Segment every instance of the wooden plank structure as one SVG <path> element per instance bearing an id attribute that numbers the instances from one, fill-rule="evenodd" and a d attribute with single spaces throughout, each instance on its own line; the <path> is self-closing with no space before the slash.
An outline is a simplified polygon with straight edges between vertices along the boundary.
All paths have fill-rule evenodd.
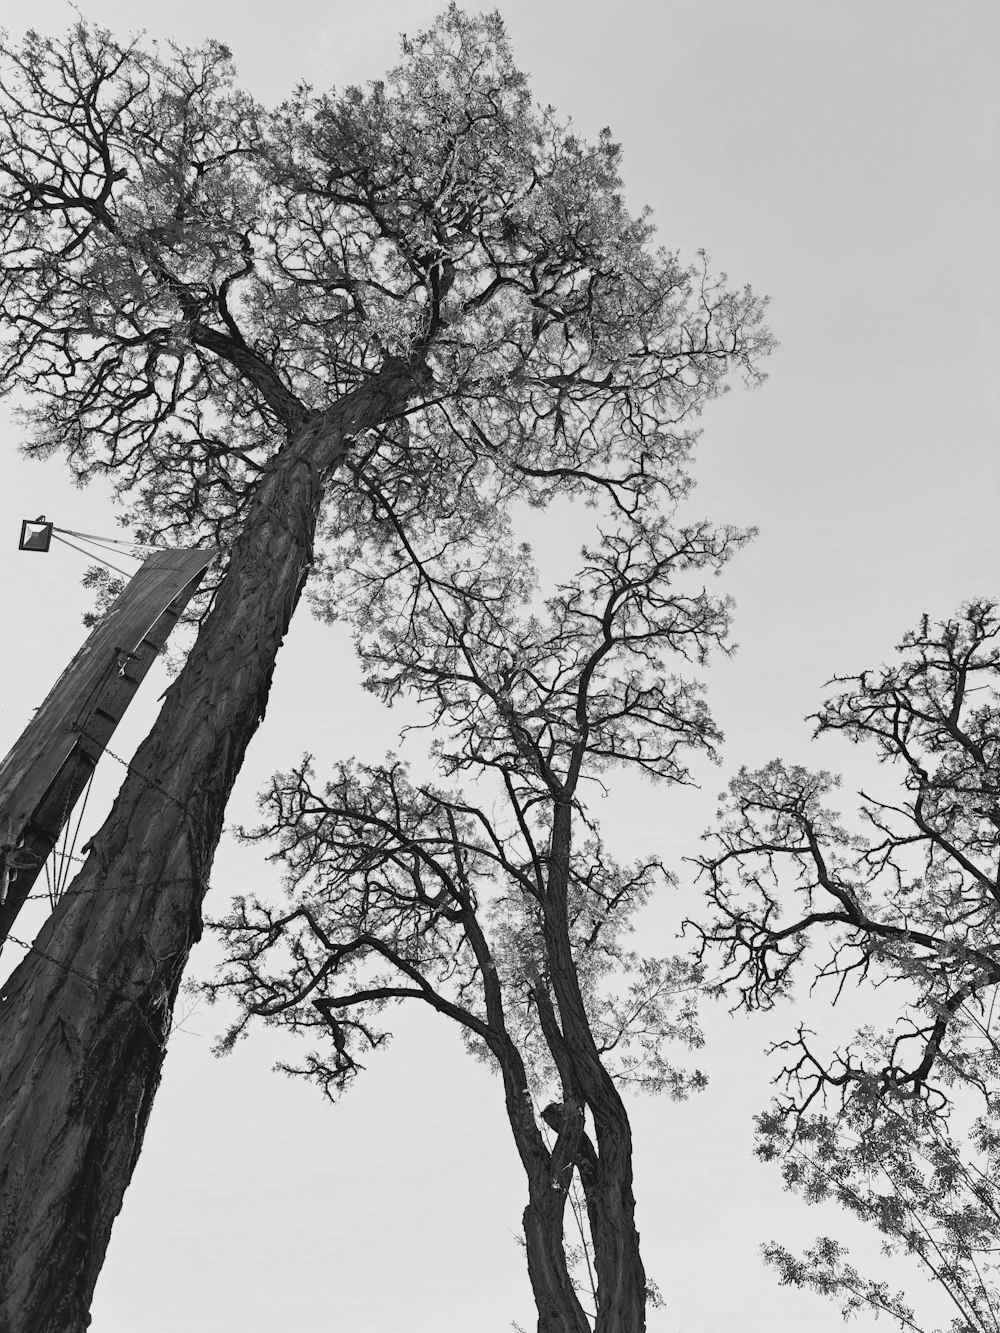
<path id="1" fill-rule="evenodd" d="M 0 766 L 0 945 L 5 940 L 16 917 L 128 705 L 216 553 L 216 549 L 160 550 L 147 558 L 68 665 Z"/>

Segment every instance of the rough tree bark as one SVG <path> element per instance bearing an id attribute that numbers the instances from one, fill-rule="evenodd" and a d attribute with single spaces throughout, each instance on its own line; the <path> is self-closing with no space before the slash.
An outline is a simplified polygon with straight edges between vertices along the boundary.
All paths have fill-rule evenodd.
<path id="1" fill-rule="evenodd" d="M 561 1116 L 555 1145 L 550 1153 L 536 1123 L 528 1087 L 528 1079 L 522 1057 L 506 1026 L 501 989 L 484 934 L 472 907 L 466 903 L 460 917 L 482 970 L 488 1022 L 481 1032 L 499 1065 L 503 1082 L 508 1122 L 528 1180 L 529 1200 L 522 1217 L 528 1271 L 538 1315 L 538 1333 L 590 1333 L 590 1325 L 577 1294 L 567 1263 L 564 1242 L 564 1214 L 571 1173 L 584 1125 L 583 1107 L 568 1108 Z"/>
<path id="2" fill-rule="evenodd" d="M 555 1056 L 569 1065 L 569 1081 L 593 1114 L 597 1143 L 595 1158 L 588 1160 L 586 1135 L 580 1134 L 575 1156 L 591 1219 L 598 1301 L 595 1333 L 645 1333 L 646 1281 L 635 1220 L 631 1130 L 627 1111 L 612 1078 L 600 1059 L 581 992 L 569 934 L 567 906 L 573 810 L 568 801 L 560 801 L 555 807 L 544 917 L 544 928 L 552 989 L 558 1009 L 558 1029 L 549 1043 Z"/>
<path id="3" fill-rule="evenodd" d="M 538 1314 L 538 1333 L 590 1333 L 590 1324 L 580 1302 L 567 1265 L 564 1241 L 564 1215 L 570 1178 L 583 1129 L 583 1109 L 561 1115 L 556 1144 L 550 1153 L 536 1125 L 527 1086 L 527 1079 L 520 1053 L 501 1022 L 498 1026 L 495 1014 L 491 1023 L 491 1046 L 498 1058 L 504 1082 L 508 1119 L 528 1180 L 529 1200 L 522 1217 L 529 1277 Z"/>
<path id="4" fill-rule="evenodd" d="M 138 751 L 107 821 L 95 838 L 80 874 L 0 994 L 0 1333 L 77 1333 L 90 1325 L 89 1306 L 116 1215 L 136 1162 L 162 1066 L 172 1007 L 190 949 L 201 934 L 201 905 L 226 806 L 249 742 L 263 717 L 276 657 L 308 573 L 324 487 L 358 433 L 396 416 L 415 391 L 414 371 L 396 362 L 327 411 L 311 418 L 276 456 L 259 485 L 214 606 L 180 675 L 167 692 L 158 720 Z"/>
<path id="5" fill-rule="evenodd" d="M 581 1305 L 567 1270 L 563 1240 L 565 1200 L 551 1180 L 536 1187 L 529 1181 L 529 1202 L 523 1213 L 523 1226 L 526 1244 L 527 1265 L 538 1314 L 537 1333 L 590 1333 L 590 1323 Z"/>

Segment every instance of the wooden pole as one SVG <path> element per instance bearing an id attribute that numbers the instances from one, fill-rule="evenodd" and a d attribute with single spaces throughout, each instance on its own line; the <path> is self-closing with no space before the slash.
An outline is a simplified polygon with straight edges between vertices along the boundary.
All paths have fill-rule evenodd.
<path id="1" fill-rule="evenodd" d="M 207 548 L 155 552 L 141 566 L 64 671 L 0 765 L 0 946 L 7 937 L 14 921 L 128 705 L 217 551 Z"/>

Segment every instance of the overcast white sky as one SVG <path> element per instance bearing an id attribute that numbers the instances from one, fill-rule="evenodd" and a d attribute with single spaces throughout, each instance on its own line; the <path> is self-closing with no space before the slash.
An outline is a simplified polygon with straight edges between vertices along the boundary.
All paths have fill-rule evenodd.
<path id="1" fill-rule="evenodd" d="M 701 245 L 734 280 L 772 295 L 771 323 L 781 343 L 762 391 L 735 390 L 705 413 L 696 504 L 718 521 L 760 525 L 761 537 L 730 569 L 741 652 L 709 673 L 710 700 L 728 738 L 722 771 L 702 768 L 703 790 L 677 794 L 617 777 L 606 810 L 608 838 L 619 853 L 659 852 L 682 872 L 683 894 L 646 915 L 644 947 L 671 951 L 673 921 L 698 904 L 680 858 L 695 853 L 725 775 L 774 756 L 860 774 L 859 759 L 830 739 L 811 746 L 804 716 L 818 705 L 828 676 L 878 663 L 922 612 L 944 617 L 971 595 L 997 595 L 1000 266 L 997 261 L 1000 9 L 993 0 L 710 0 L 684 5 L 652 0 L 503 0 L 500 8 L 534 91 L 592 136 L 606 123 L 623 144 L 630 204 L 654 206 L 662 243 L 689 256 Z M 314 1090 L 269 1072 L 279 1040 L 260 1033 L 222 1063 L 208 1053 L 218 1016 L 201 1008 L 173 1038 L 141 1160 L 115 1230 L 93 1310 L 93 1333 L 319 1333 L 346 1327 L 354 1333 L 500 1333 L 533 1317 L 517 1234 L 525 1192 L 498 1085 L 434 1015 L 401 1015 L 397 1039 L 335 1109 Z M 763 1020 L 708 1013 L 710 1089 L 686 1105 L 650 1100 L 634 1103 L 638 1213 L 647 1269 L 668 1301 L 649 1329 L 709 1333 L 738 1321 L 744 1333 L 842 1327 L 834 1305 L 779 1287 L 757 1257 L 762 1240 L 808 1244 L 817 1233 L 855 1237 L 846 1220 L 783 1194 L 778 1171 L 752 1160 L 752 1114 L 765 1105 L 770 1066 L 761 1048 L 794 1026 L 789 1010 Z M 212 36 L 229 43 L 246 86 L 263 101 L 279 101 L 302 77 L 321 87 L 375 78 L 396 60 L 398 32 L 422 28 L 442 6 L 422 1 L 180 0 L 145 11 L 122 0 L 80 0 L 83 14 L 124 35 L 138 26 L 190 45 Z M 9 747 L 83 636 L 83 558 L 61 547 L 44 557 L 15 551 L 19 520 L 44 512 L 64 528 L 115 534 L 113 507 L 100 487 L 74 491 L 59 461 L 29 465 L 17 458 L 17 428 L 0 418 L 0 584 L 8 633 L 0 701 L 0 754 Z M 271 704 L 230 806 L 231 823 L 254 821 L 253 797 L 271 771 L 311 748 L 330 761 L 356 753 L 375 760 L 395 741 L 399 720 L 358 690 L 346 638 L 312 622 L 303 606 L 280 657 Z M 208 914 L 222 914 L 233 892 L 266 890 L 272 871 L 226 838 L 216 860 Z M 149 677 L 111 748 L 126 758 L 154 721 L 163 676 Z M 536 533 L 544 568 L 568 573 L 580 538 L 567 515 Z M 35 0 L 10 22 L 60 32 L 74 15 L 58 0 Z M 916 1271 L 899 1264 L 890 1278 L 941 1324 L 946 1312 Z M 91 801 L 94 829 L 120 783 L 122 768 L 107 758 Z M 192 971 L 205 974 L 211 948 L 200 946 Z M 862 1236 L 859 1259 L 878 1251 Z"/>

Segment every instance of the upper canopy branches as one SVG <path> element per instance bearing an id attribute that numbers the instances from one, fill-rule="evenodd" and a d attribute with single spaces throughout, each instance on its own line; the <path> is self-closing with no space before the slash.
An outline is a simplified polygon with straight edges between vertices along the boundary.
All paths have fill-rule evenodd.
<path id="1" fill-rule="evenodd" d="M 463 532 L 463 515 L 435 526 L 433 543 L 398 525 L 382 544 L 347 565 L 345 580 L 316 579 L 312 601 L 327 618 L 342 616 L 354 625 L 367 687 L 389 701 L 409 692 L 428 705 L 445 772 L 494 770 L 531 783 L 556 800 L 575 800 L 580 779 L 619 763 L 635 764 L 651 777 L 684 783 L 690 779 L 685 757 L 690 750 L 713 752 L 720 735 L 707 711 L 700 682 L 676 674 L 677 657 L 702 664 L 715 647 L 728 652 L 731 601 L 683 587 L 688 575 L 718 574 L 751 533 L 700 522 L 677 528 L 655 513 L 641 513 L 582 552 L 583 568 L 544 602 L 544 615 L 530 613 L 536 582 L 528 547 L 504 548 L 495 524 L 473 541 Z"/>
<path id="2" fill-rule="evenodd" d="M 195 51 L 129 42 L 80 22 L 60 41 L 29 33 L 19 46 L 3 46 L 0 314 L 5 330 L 3 383 L 29 390 L 34 453 L 65 449 L 80 477 L 109 469 L 151 533 L 233 521 L 247 488 L 287 436 L 391 362 L 410 365 L 414 378 L 406 438 L 430 472 L 454 473 L 455 444 L 531 494 L 572 485 L 592 486 L 626 456 L 652 474 L 667 461 L 682 422 L 721 389 L 727 371 L 738 365 L 753 377 L 770 346 L 760 299 L 650 246 L 650 223 L 630 217 L 622 202 L 617 148 L 606 131 L 590 146 L 532 102 L 497 17 L 468 17 L 453 5 L 428 31 L 403 43 L 402 62 L 383 82 L 319 95 L 305 85 L 271 112 L 237 88 L 228 51 L 217 42 Z"/>
<path id="3" fill-rule="evenodd" d="M 417 998 L 460 1023 L 479 1054 L 486 1048 L 503 1063 L 514 1040 L 530 1077 L 540 1084 L 559 1073 L 564 1092 L 575 1087 L 588 1058 L 606 1061 L 616 1080 L 681 1095 L 704 1080 L 667 1064 L 660 1047 L 667 1036 L 699 1045 L 691 993 L 701 972 L 681 958 L 644 958 L 625 945 L 632 917 L 668 877 L 656 858 L 624 866 L 609 855 L 585 803 L 582 780 L 614 764 L 631 764 L 668 783 L 686 781 L 689 753 L 712 753 L 719 736 L 696 683 L 670 672 L 672 654 L 702 663 L 714 647 L 727 648 L 729 601 L 683 590 L 684 581 L 721 568 L 746 535 L 700 525 L 674 531 L 655 513 L 628 532 L 601 535 L 578 578 L 547 600 L 544 616 L 526 613 L 535 578 L 527 550 L 481 549 L 459 566 L 440 552 L 407 547 L 414 578 L 388 572 L 350 613 L 363 620 L 362 655 L 370 687 L 390 698 L 407 691 L 430 705 L 430 724 L 446 738 L 432 747 L 442 775 L 472 779 L 464 791 L 415 782 L 394 755 L 381 764 L 341 763 L 325 784 L 315 782 L 310 759 L 273 777 L 261 803 L 266 821 L 247 837 L 267 841 L 286 874 L 289 910 L 242 898 L 219 927 L 228 944 L 224 973 L 205 989 L 237 1000 L 241 1011 L 223 1044 L 232 1044 L 255 1016 L 296 1031 L 333 1031 L 333 1056 L 309 1055 L 303 1068 L 331 1092 L 355 1076 L 358 1054 L 383 1040 L 373 1017 L 389 1002 Z M 587 1035 L 576 1035 L 564 974 L 569 967 Z M 563 811 L 586 829 L 557 846 Z"/>

